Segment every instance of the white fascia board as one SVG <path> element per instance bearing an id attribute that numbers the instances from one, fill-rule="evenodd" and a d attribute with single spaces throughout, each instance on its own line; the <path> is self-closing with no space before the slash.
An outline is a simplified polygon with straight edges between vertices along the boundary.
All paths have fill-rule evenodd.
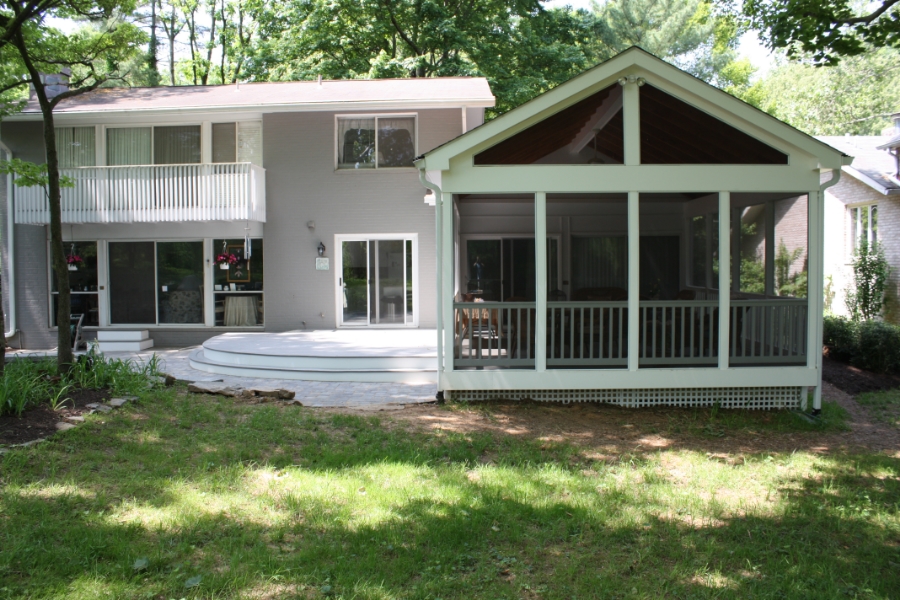
<path id="1" fill-rule="evenodd" d="M 66 113 L 54 114 L 54 122 L 56 126 L 102 125 L 113 126 L 125 125 L 133 127 L 147 126 L 158 124 L 198 124 L 205 121 L 220 122 L 253 121 L 261 121 L 264 113 L 256 112 L 232 112 L 208 113 L 159 113 L 151 115 L 144 113 L 73 113 Z"/>
<path id="2" fill-rule="evenodd" d="M 884 195 L 896 195 L 900 194 L 900 188 L 888 188 L 861 172 L 851 166 L 844 166 L 842 170 L 866 185 Z"/>
<path id="3" fill-rule="evenodd" d="M 255 113 L 306 112 L 374 111 L 393 110 L 416 110 L 450 108 L 458 109 L 464 106 L 487 108 L 494 106 L 495 101 L 481 98 L 439 98 L 435 99 L 313 103 L 297 104 L 269 104 L 261 103 L 246 105 L 182 107 L 174 108 L 134 108 L 118 110 L 110 109 L 91 111 L 64 111 L 54 112 L 54 118 L 82 116 L 96 121 L 100 117 L 106 118 L 113 115 L 127 115 L 131 118 L 138 114 L 142 118 L 165 118 L 175 115 L 187 114 L 192 115 L 202 114 L 212 116 L 221 114 L 250 111 Z M 4 118 L 10 121 L 40 121 L 42 116 L 38 113 L 17 113 Z"/>

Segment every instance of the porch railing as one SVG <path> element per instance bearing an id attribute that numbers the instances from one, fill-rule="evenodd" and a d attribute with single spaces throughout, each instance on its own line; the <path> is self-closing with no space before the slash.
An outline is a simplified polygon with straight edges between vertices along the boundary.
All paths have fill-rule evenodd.
<path id="1" fill-rule="evenodd" d="M 535 366 L 535 335 L 536 331 L 535 310 L 535 302 L 454 302 L 454 325 L 455 351 L 454 364 L 462 368 L 483 367 L 526 368 Z"/>
<path id="2" fill-rule="evenodd" d="M 61 174 L 73 180 L 75 185 L 61 190 L 62 223 L 120 223 L 236 220 L 265 221 L 265 169 L 250 163 L 216 163 L 208 164 L 86 167 L 61 170 Z M 50 220 L 48 203 L 43 187 L 16 187 L 15 217 L 18 224 L 47 224 Z"/>
<path id="3" fill-rule="evenodd" d="M 677 301 L 640 301 L 640 352 L 639 365 L 713 365 L 717 363 L 718 349 L 718 302 L 709 300 L 695 301 L 675 300 Z"/>
<path id="4" fill-rule="evenodd" d="M 548 302 L 548 314 L 547 334 L 548 338 L 547 359 L 547 367 L 580 367 L 584 368 L 626 366 L 628 358 L 627 349 L 628 344 L 627 325 L 627 302 L 608 302 L 604 301 L 584 302 Z"/>
<path id="5" fill-rule="evenodd" d="M 454 364 L 460 368 L 533 368 L 536 363 L 536 339 L 538 316 L 534 302 L 454 302 Z M 628 302 L 575 301 L 571 302 L 549 302 L 546 316 L 547 342 L 545 352 L 547 368 L 625 368 L 628 362 Z M 642 301 L 639 305 L 638 361 L 639 367 L 713 367 L 719 363 L 719 302 L 711 300 Z M 729 327 L 729 361 L 731 365 L 796 365 L 805 363 L 807 354 L 807 302 L 804 298 L 731 300 Z"/>
<path id="6" fill-rule="evenodd" d="M 732 300 L 730 320 L 730 348 L 729 359 L 731 364 L 805 364 L 807 356 L 808 306 L 806 299 L 785 298 L 781 299 Z"/>

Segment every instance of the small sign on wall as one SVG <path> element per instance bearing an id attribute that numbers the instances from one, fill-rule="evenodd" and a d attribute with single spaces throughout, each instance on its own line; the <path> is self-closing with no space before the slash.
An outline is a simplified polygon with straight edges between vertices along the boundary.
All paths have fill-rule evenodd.
<path id="1" fill-rule="evenodd" d="M 317 257 L 316 260 L 316 270 L 323 271 L 328 271 L 330 267 L 329 266 L 329 258 Z"/>

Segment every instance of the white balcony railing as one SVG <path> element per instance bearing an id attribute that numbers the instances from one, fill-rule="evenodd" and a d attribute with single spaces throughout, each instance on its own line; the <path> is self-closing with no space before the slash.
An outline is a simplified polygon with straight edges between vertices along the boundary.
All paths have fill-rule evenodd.
<path id="1" fill-rule="evenodd" d="M 123 223 L 246 220 L 265 222 L 265 169 L 250 163 L 217 163 L 209 164 L 86 167 L 60 170 L 75 182 L 75 187 L 61 189 L 61 215 L 63 223 Z M 17 187 L 15 191 L 15 214 L 17 224 L 47 224 L 50 220 L 48 202 L 42 187 Z"/>

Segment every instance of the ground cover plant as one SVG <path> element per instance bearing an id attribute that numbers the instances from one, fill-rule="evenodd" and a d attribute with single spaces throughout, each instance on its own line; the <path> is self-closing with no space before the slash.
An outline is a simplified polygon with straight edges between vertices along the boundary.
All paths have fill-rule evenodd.
<path id="1" fill-rule="evenodd" d="M 115 413 L 91 415 L 83 425 L 39 445 L 0 455 L 0 597 L 23 598 L 660 598 L 891 598 L 900 587 L 900 457 L 855 448 L 840 449 L 846 415 L 840 407 L 826 402 L 823 421 L 810 421 L 792 414 L 714 410 L 627 410 L 587 404 L 572 407 L 535 405 L 425 406 L 377 417 L 197 395 L 171 388 L 141 392 L 139 402 Z"/>
<path id="2" fill-rule="evenodd" d="M 896 426 L 900 426 L 900 388 L 893 389 L 875 392 L 868 392 L 860 395 L 856 398 L 859 403 L 872 409 L 878 419 Z"/>

